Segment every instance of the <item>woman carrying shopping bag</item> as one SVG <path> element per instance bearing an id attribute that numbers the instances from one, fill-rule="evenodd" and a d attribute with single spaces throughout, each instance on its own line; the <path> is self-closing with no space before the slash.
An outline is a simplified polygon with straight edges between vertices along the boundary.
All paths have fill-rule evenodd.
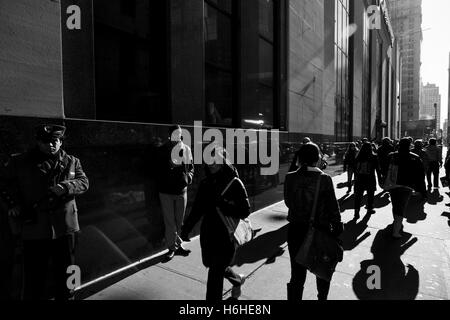
<path id="1" fill-rule="evenodd" d="M 247 218 L 250 213 L 250 206 L 246 189 L 239 178 L 236 170 L 227 159 L 226 152 L 223 148 L 216 147 L 214 151 L 216 159 L 214 164 L 205 166 L 206 177 L 201 183 L 194 203 L 191 212 L 182 229 L 182 239 L 187 240 L 189 234 L 199 220 L 203 217 L 200 233 L 200 240 L 203 264 L 209 269 L 208 274 L 206 300 L 212 302 L 222 301 L 223 295 L 223 281 L 225 277 L 233 286 L 232 297 L 237 299 L 240 294 L 240 288 L 245 280 L 244 276 L 236 274 L 230 267 L 234 258 L 238 244 L 224 222 L 223 217 L 234 218 L 238 221 Z"/>
<path id="2" fill-rule="evenodd" d="M 288 218 L 289 223 L 288 236 L 288 245 L 291 263 L 291 280 L 287 287 L 288 300 L 298 301 L 302 299 L 305 281 L 308 269 L 317 275 L 318 300 L 327 300 L 330 287 L 330 279 L 326 279 L 316 270 L 320 269 L 325 265 L 308 266 L 297 258 L 305 250 L 307 257 L 327 250 L 325 242 L 321 248 L 321 242 L 314 241 L 310 236 L 312 230 L 316 230 L 316 235 L 320 234 L 324 235 L 338 246 L 338 238 L 343 231 L 339 207 L 331 177 L 322 172 L 317 166 L 320 158 L 319 149 L 315 144 L 309 144 L 302 147 L 300 162 L 301 167 L 298 171 L 287 174 L 285 185 L 285 203 L 289 209 Z M 313 245 L 305 249 L 306 242 L 312 242 Z M 332 272 L 335 270 L 327 270 Z"/>

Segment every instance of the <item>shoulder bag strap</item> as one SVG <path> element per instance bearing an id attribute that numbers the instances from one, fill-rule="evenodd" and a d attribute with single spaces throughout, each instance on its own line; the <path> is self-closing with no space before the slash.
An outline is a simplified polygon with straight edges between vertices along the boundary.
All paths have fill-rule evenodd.
<path id="1" fill-rule="evenodd" d="M 322 176 L 321 173 L 317 182 L 315 196 L 314 195 L 314 200 L 312 212 L 310 220 L 311 225 L 312 224 L 314 223 L 317 209 L 318 200 Z"/>
<path id="2" fill-rule="evenodd" d="M 235 177 L 236 178 L 233 178 L 225 188 L 221 194 L 221 196 L 224 196 L 225 194 L 234 182 L 235 181 L 239 179 Z"/>

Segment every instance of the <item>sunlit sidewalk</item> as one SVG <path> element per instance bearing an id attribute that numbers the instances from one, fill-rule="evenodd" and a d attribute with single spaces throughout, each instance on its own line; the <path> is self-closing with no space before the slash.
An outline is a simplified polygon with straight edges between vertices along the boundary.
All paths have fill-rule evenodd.
<path id="1" fill-rule="evenodd" d="M 417 200 L 412 199 L 404 229 L 405 235 L 402 240 L 396 241 L 391 238 L 389 226 L 392 222 L 392 210 L 388 196 L 376 196 L 376 214 L 369 216 L 362 210 L 362 218 L 357 222 L 352 221 L 354 212 L 352 195 L 346 195 L 346 174 L 333 178 L 337 191 L 337 197 L 342 200 L 341 207 L 343 220 L 346 224 L 346 230 L 343 238 L 345 250 L 344 261 L 338 265 L 337 271 L 333 279 L 329 299 L 336 300 L 376 299 L 383 300 L 414 299 L 423 300 L 450 299 L 450 208 L 446 206 L 450 201 L 447 189 L 437 190 L 429 196 L 429 201 L 423 207 Z M 286 300 L 286 284 L 290 279 L 290 265 L 286 242 L 287 208 L 281 202 L 253 214 L 251 218 L 254 225 L 263 229 L 256 239 L 239 250 L 236 259 L 236 270 L 248 276 L 242 291 L 241 300 Z M 122 280 L 89 298 L 95 300 L 204 300 L 206 289 L 207 271 L 202 264 L 199 242 L 197 238 L 185 246 L 193 252 L 188 258 L 177 257 L 168 263 L 157 263 Z M 315 300 L 317 294 L 314 276 L 309 274 L 305 285 L 304 300 Z M 230 285 L 225 280 L 225 300 L 229 295 Z M 369 290 L 368 282 L 381 288 Z"/>

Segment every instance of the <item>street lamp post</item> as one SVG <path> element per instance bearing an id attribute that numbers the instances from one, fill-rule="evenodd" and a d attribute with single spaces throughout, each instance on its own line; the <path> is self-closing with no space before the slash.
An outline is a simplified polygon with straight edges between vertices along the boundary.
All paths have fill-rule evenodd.
<path id="1" fill-rule="evenodd" d="M 439 125 L 438 122 L 438 107 L 437 103 L 434 103 L 435 114 L 435 118 L 436 126 L 435 124 L 436 135 L 436 139 L 439 139 L 438 134 Z"/>

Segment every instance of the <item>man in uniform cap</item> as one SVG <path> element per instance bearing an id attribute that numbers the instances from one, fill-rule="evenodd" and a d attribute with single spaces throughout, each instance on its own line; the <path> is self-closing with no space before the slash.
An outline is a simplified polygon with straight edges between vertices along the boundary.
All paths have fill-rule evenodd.
<path id="1" fill-rule="evenodd" d="M 68 267 L 74 265 L 74 256 L 77 234 L 80 230 L 79 225 L 75 197 L 86 192 L 89 187 L 89 182 L 83 170 L 79 159 L 68 154 L 61 148 L 66 130 L 65 126 L 53 125 L 41 125 L 36 130 L 36 147 L 21 155 L 12 158 L 0 177 L 0 198 L 7 206 L 9 216 L 17 219 L 21 222 L 24 257 L 24 299 L 29 300 L 46 299 L 45 292 L 49 261 L 52 261 L 55 290 L 54 295 L 56 300 L 67 300 L 73 298 L 73 290 L 67 285 L 68 273 Z"/>

